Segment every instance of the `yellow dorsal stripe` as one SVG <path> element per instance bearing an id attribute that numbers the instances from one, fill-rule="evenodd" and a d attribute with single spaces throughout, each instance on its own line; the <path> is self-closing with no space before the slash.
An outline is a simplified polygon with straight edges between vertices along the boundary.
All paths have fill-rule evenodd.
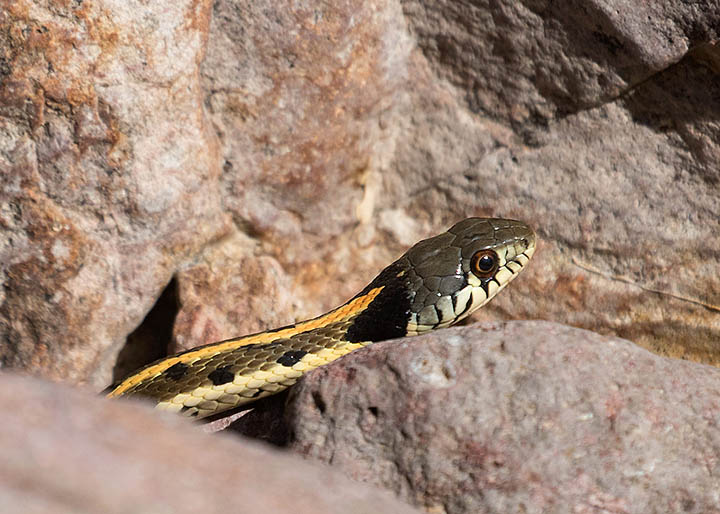
<path id="1" fill-rule="evenodd" d="M 200 359 L 210 357 L 216 354 L 231 351 L 246 345 L 268 343 L 278 339 L 287 338 L 322 327 L 351 317 L 366 309 L 382 290 L 383 286 L 371 290 L 366 294 L 356 298 L 330 312 L 319 317 L 302 322 L 290 327 L 276 331 L 265 332 L 254 335 L 241 337 L 207 345 L 174 357 L 170 357 L 144 369 L 123 380 L 116 388 L 107 395 L 110 398 L 119 396 L 138 384 L 162 373 L 177 363 L 189 364 Z"/>

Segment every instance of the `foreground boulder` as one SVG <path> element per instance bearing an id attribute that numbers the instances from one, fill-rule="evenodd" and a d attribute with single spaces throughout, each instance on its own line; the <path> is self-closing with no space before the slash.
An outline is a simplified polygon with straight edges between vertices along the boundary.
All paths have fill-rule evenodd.
<path id="1" fill-rule="evenodd" d="M 416 511 L 385 493 L 368 486 L 351 482 L 337 471 L 323 468 L 244 440 L 232 440 L 220 434 L 212 436 L 202 434 L 198 427 L 179 417 L 164 416 L 145 407 L 121 401 L 109 401 L 53 384 L 0 373 L 0 402 L 4 409 L 0 442 L 0 513 L 51 513 L 55 514 L 172 513 L 299 513 L 410 514 Z"/>
<path id="2" fill-rule="evenodd" d="M 440 331 L 420 337 L 377 344 L 312 373 L 292 391 L 285 414 L 288 447 L 311 458 L 332 464 L 341 474 L 388 488 L 405 499 L 432 512 L 462 513 L 637 512 L 720 512 L 720 369 L 657 356 L 625 340 L 547 322 L 515 322 L 479 325 Z M 244 416 L 245 429 L 263 432 L 252 420 L 262 419 L 262 412 Z"/>

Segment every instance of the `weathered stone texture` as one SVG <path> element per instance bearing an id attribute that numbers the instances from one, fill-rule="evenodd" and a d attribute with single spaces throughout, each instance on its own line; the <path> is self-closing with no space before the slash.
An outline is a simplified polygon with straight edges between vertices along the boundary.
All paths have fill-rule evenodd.
<path id="1" fill-rule="evenodd" d="M 173 351 L 186 350 L 200 343 L 210 343 L 241 334 L 249 334 L 285 325 L 292 322 L 300 303 L 293 295 L 288 283 L 287 273 L 275 259 L 258 252 L 257 245 L 252 239 L 237 233 L 209 248 L 189 267 L 180 272 L 177 296 L 180 306 L 174 325 Z"/>
<path id="2" fill-rule="evenodd" d="M 202 68 L 208 111 L 220 138 L 225 169 L 221 179 L 227 207 L 238 226 L 263 243 L 263 250 L 287 270 L 283 285 L 301 300 L 302 315 L 316 314 L 352 296 L 370 275 L 369 268 L 379 260 L 372 248 L 358 249 L 372 242 L 357 225 L 372 225 L 372 213 L 363 212 L 364 185 L 368 175 L 385 157 L 393 135 L 381 126 L 397 102 L 398 90 L 406 83 L 411 40 L 405 30 L 400 5 L 386 1 L 296 2 L 291 9 L 279 8 L 272 2 L 237 2 L 221 0 L 214 4 L 207 55 Z M 337 287 L 326 288 L 328 277 L 344 277 L 332 280 Z M 359 277 L 347 270 L 363 269 Z"/>
<path id="3" fill-rule="evenodd" d="M 430 512 L 463 513 L 667 512 L 720 513 L 720 372 L 713 367 L 656 356 L 628 341 L 547 322 L 507 322 L 444 330 L 415 338 L 379 343 L 312 372 L 291 391 L 285 418 L 290 435 L 288 448 L 331 465 L 341 473 L 388 489 Z"/>
<path id="4" fill-rule="evenodd" d="M 181 262 L 226 230 L 218 181 L 219 157 L 215 138 L 204 116 L 198 68 L 204 54 L 210 2 L 174 2 L 168 5 L 137 2 L 90 2 L 65 4 L 21 1 L 4 3 L 0 15 L 0 59 L 3 65 L 0 81 L 0 165 L 2 181 L 0 220 L 3 236 L 0 240 L 2 292 L 0 311 L 2 331 L 0 361 L 4 366 L 21 367 L 49 377 L 93 382 L 96 386 L 108 382 L 115 356 L 131 330 L 137 326 Z"/>

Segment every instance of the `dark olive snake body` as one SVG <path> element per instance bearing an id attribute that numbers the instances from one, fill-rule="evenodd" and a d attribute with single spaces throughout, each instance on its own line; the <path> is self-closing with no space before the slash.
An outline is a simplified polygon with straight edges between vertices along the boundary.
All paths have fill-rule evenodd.
<path id="1" fill-rule="evenodd" d="M 200 418 L 220 413 L 282 391 L 293 385 L 305 373 L 371 343 L 420 333 L 436 328 L 447 327 L 463 319 L 489 301 L 523 269 L 534 253 L 536 240 L 533 231 L 524 223 L 512 220 L 485 218 L 468 218 L 457 223 L 446 232 L 417 243 L 399 259 L 387 267 L 364 289 L 345 304 L 319 317 L 277 329 L 202 346 L 152 363 L 126 378 L 110 391 L 108 397 L 131 396 L 136 395 L 152 399 L 158 408 Z"/>

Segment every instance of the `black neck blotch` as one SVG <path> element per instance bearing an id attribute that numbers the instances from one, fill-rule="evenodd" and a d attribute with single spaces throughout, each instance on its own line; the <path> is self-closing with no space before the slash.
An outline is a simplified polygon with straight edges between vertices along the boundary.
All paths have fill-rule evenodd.
<path id="1" fill-rule="evenodd" d="M 376 342 L 405 336 L 410 315 L 410 293 L 406 274 L 409 264 L 401 259 L 388 267 L 379 274 L 357 297 L 365 295 L 372 289 L 383 286 L 382 290 L 374 299 L 365 310 L 356 317 L 346 334 L 347 340 L 351 342 L 360 342 L 367 341 Z"/>

